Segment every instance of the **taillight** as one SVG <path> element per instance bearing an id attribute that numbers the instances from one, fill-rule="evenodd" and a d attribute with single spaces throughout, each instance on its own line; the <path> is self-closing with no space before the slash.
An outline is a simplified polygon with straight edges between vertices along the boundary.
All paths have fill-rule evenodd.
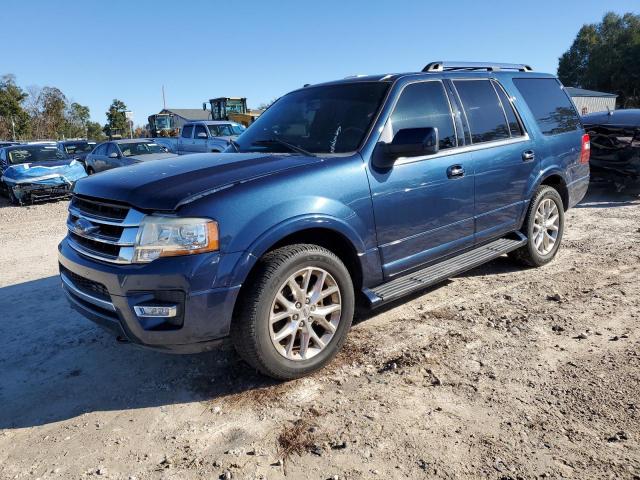
<path id="1" fill-rule="evenodd" d="M 582 137 L 581 152 L 580 159 L 580 163 L 586 164 L 589 163 L 590 155 L 590 138 L 588 134 L 584 134 Z"/>

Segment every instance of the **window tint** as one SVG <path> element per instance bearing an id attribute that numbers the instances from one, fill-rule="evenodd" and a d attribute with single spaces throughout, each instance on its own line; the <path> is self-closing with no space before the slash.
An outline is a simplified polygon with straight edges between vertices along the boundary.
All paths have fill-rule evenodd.
<path id="1" fill-rule="evenodd" d="M 217 125 L 208 125 L 208 128 L 211 136 L 215 137 L 216 136 L 220 136 L 219 130 Z"/>
<path id="2" fill-rule="evenodd" d="M 580 120 L 572 103 L 558 81 L 552 78 L 537 79 L 533 78 L 517 78 L 512 80 L 531 110 L 541 131 L 545 135 L 552 135 L 571 131 L 581 127 Z"/>
<path id="3" fill-rule="evenodd" d="M 208 136 L 207 133 L 206 129 L 204 125 L 196 125 L 195 127 L 194 138 L 198 138 L 199 133 L 203 133 Z"/>
<path id="4" fill-rule="evenodd" d="M 409 84 L 403 91 L 390 118 L 393 136 L 402 129 L 434 127 L 438 128 L 439 138 L 439 149 L 445 149 L 455 147 L 457 143 L 450 107 L 442 83 L 434 81 Z"/>
<path id="5" fill-rule="evenodd" d="M 97 147 L 96 148 L 93 153 L 95 155 L 106 155 L 106 150 L 107 144 L 102 144 Z"/>
<path id="6" fill-rule="evenodd" d="M 454 81 L 466 113 L 467 119 L 470 127 L 472 142 L 477 143 L 486 142 L 509 138 L 509 130 L 506 122 L 505 115 L 495 91 L 489 80 L 470 80 L 466 81 Z"/>
<path id="7" fill-rule="evenodd" d="M 191 138 L 192 136 L 193 129 L 193 125 L 185 125 L 184 127 L 183 125 L 181 136 L 184 138 Z"/>
<path id="8" fill-rule="evenodd" d="M 108 144 L 107 153 L 105 154 L 109 155 L 113 153 L 119 154 L 118 150 L 115 144 L 111 143 Z"/>
<path id="9" fill-rule="evenodd" d="M 525 135 L 524 134 L 523 130 L 518 120 L 512 103 L 500 85 L 494 82 L 494 86 L 497 92 L 500 99 L 506 115 L 508 123 L 511 136 L 514 137 Z"/>

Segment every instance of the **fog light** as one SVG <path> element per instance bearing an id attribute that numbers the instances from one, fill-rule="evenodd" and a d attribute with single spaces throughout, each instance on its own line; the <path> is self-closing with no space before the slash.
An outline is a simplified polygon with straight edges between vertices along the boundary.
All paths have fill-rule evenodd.
<path id="1" fill-rule="evenodd" d="M 144 306 L 134 306 L 134 311 L 138 317 L 162 317 L 164 318 L 175 317 L 177 313 L 177 306 L 175 305 L 156 306 L 152 305 L 148 305 Z"/>

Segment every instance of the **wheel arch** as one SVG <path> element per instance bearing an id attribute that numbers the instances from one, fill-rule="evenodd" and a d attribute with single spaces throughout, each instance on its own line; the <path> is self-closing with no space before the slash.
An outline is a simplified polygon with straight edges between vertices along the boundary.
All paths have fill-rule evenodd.
<path id="1" fill-rule="evenodd" d="M 265 233 L 256 239 L 236 266 L 233 284 L 238 285 L 247 283 L 255 269 L 259 259 L 268 252 L 283 246 L 299 243 L 315 244 L 326 248 L 338 256 L 348 269 L 357 292 L 363 284 L 364 267 L 361 261 L 362 254 L 365 250 L 365 243 L 350 226 L 337 218 L 312 216 L 292 220 L 279 225 Z"/>
<path id="2" fill-rule="evenodd" d="M 569 207 L 569 192 L 566 179 L 562 171 L 553 169 L 541 173 L 538 178 L 529 194 L 529 199 L 531 199 L 539 187 L 543 185 L 546 185 L 551 187 L 558 191 L 563 203 L 563 209 L 566 211 Z"/>

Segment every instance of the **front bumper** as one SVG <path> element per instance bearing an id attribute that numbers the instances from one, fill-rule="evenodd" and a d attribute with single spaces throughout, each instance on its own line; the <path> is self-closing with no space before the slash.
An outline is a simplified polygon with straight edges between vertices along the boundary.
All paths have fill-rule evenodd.
<path id="1" fill-rule="evenodd" d="M 152 348 L 180 353 L 190 353 L 209 350 L 228 336 L 233 310 L 240 285 L 229 286 L 229 277 L 241 254 L 222 255 L 215 253 L 178 257 L 163 258 L 147 264 L 115 265 L 88 259 L 71 248 L 65 238 L 59 245 L 59 261 L 64 291 L 72 307 L 83 315 L 126 341 Z M 134 306 L 168 299 L 178 305 L 179 323 L 165 323 L 163 319 L 141 318 L 136 315 Z"/>
<path id="2" fill-rule="evenodd" d="M 37 184 L 21 183 L 23 184 L 7 185 L 7 188 L 11 189 L 17 200 L 23 203 L 26 202 L 33 202 L 50 200 L 60 198 L 70 197 L 73 184 L 61 184 L 57 185 L 45 184 Z"/>

